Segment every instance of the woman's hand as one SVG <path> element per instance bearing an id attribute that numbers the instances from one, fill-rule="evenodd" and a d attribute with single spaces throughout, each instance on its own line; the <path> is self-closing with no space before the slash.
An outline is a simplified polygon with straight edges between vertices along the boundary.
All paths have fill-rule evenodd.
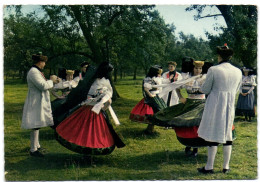
<path id="1" fill-rule="evenodd" d="M 181 98 L 179 99 L 181 103 L 185 104 L 187 100 L 186 98 Z"/>
<path id="2" fill-rule="evenodd" d="M 150 97 L 155 97 L 157 95 L 149 94 Z"/>
<path id="3" fill-rule="evenodd" d="M 58 96 L 58 99 L 64 99 L 66 97 L 62 95 L 63 96 Z"/>
<path id="4" fill-rule="evenodd" d="M 104 102 L 104 107 L 103 105 L 102 110 L 105 110 L 103 111 L 107 110 L 107 108 L 111 105 L 112 101 L 110 98 L 105 104 Z"/>
<path id="5" fill-rule="evenodd" d="M 242 96 L 247 96 L 249 94 L 247 93 L 241 93 Z"/>

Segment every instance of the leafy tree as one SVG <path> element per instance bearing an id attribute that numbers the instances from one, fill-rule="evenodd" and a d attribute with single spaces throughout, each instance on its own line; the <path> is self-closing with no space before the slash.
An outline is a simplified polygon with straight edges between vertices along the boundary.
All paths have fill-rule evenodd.
<path id="1" fill-rule="evenodd" d="M 211 17 L 223 16 L 227 24 L 227 28 L 221 27 L 220 28 L 224 32 L 218 36 L 214 36 L 208 33 L 208 37 L 211 41 L 210 42 L 211 47 L 215 49 L 216 45 L 222 45 L 223 43 L 227 43 L 233 48 L 235 53 L 234 58 L 237 64 L 254 67 L 256 66 L 257 61 L 257 7 L 253 5 L 216 5 L 220 12 L 220 14 L 217 14 L 202 16 L 202 13 L 207 5 L 194 5 L 186 9 L 190 11 L 193 10 L 197 10 L 197 14 L 195 17 L 196 20 L 204 18 Z"/>

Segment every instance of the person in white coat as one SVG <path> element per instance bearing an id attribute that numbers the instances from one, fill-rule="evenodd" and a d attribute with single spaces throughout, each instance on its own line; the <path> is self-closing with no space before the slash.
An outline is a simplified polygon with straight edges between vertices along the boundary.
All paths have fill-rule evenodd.
<path id="1" fill-rule="evenodd" d="M 177 81 L 182 80 L 182 77 L 180 73 L 175 70 L 177 65 L 177 63 L 173 61 L 169 61 L 171 62 L 168 62 L 168 70 L 170 71 L 164 72 L 162 76 L 166 81 L 167 79 L 169 84 L 170 83 Z M 164 96 L 162 98 L 168 107 L 171 106 L 175 105 L 179 103 L 179 98 L 177 94 L 176 90 L 173 90 Z"/>
<path id="2" fill-rule="evenodd" d="M 46 80 L 41 70 L 45 67 L 46 62 L 48 58 L 40 54 L 35 54 L 37 55 L 32 55 L 33 62 L 34 64 L 27 74 L 28 92 L 26 100 L 24 105 L 23 112 L 21 128 L 26 129 L 31 129 L 30 140 L 31 141 L 30 154 L 32 156 L 39 157 L 43 157 L 43 154 L 39 150 L 41 147 L 39 143 L 39 128 L 45 127 L 53 125 L 53 120 L 51 107 L 50 100 L 49 89 L 53 87 L 53 82 L 55 83 L 58 81 L 58 77 L 54 76 L 55 75 L 51 76 L 51 80 Z"/>
<path id="3" fill-rule="evenodd" d="M 215 156 L 217 152 L 217 147 L 219 144 L 223 144 L 223 156 L 224 160 L 222 173 L 227 173 L 230 171 L 229 167 L 229 163 L 231 155 L 232 147 L 232 127 L 234 119 L 235 113 L 235 100 L 237 92 L 239 91 L 242 80 L 242 75 L 241 70 L 230 64 L 229 62 L 233 54 L 233 50 L 226 45 L 221 47 L 217 46 L 218 61 L 218 65 L 210 67 L 207 73 L 206 80 L 201 89 L 204 93 L 208 95 L 203 113 L 201 122 L 198 131 L 198 136 L 206 141 L 210 142 L 208 149 L 208 154 L 206 167 L 198 168 L 199 173 L 214 173 L 213 168 Z"/>

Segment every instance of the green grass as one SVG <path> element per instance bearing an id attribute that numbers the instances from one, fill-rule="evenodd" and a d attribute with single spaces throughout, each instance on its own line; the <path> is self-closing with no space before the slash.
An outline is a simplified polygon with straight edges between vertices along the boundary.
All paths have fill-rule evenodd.
<path id="1" fill-rule="evenodd" d="M 156 126 L 157 135 L 151 136 L 147 136 L 142 133 L 147 125 L 133 122 L 128 119 L 131 110 L 142 98 L 141 86 L 142 78 L 140 77 L 135 81 L 130 78 L 126 78 L 117 82 L 116 87 L 121 97 L 115 102 L 112 105 L 121 123 L 118 127 L 114 127 L 125 143 L 126 147 L 120 149 L 116 148 L 112 154 L 105 156 L 95 156 L 94 161 L 95 165 L 91 165 L 89 161 L 83 158 L 82 155 L 72 152 L 61 146 L 55 139 L 51 128 L 44 128 L 40 130 L 40 143 L 47 151 L 44 158 L 36 158 L 30 157 L 28 152 L 30 144 L 29 138 L 30 132 L 20 128 L 21 123 L 22 111 L 27 92 L 27 85 L 18 80 L 10 80 L 5 82 L 4 95 L 4 132 L 5 154 L 5 171 L 7 171 L 6 180 L 11 181 L 36 181 L 34 180 L 47 181 L 104 180 L 206 180 L 217 179 L 222 180 L 237 179 L 241 180 L 257 178 L 257 126 L 256 117 L 252 123 L 242 122 L 241 118 L 236 118 L 235 126 L 237 134 L 237 138 L 234 142 L 231 160 L 230 164 L 231 172 L 225 175 L 221 173 L 223 160 L 222 151 L 222 146 L 218 147 L 214 168 L 216 173 L 212 175 L 203 175 L 198 173 L 196 169 L 205 165 L 207 156 L 207 152 L 206 148 L 200 148 L 198 158 L 189 158 L 184 155 L 184 146 L 180 144 L 176 138 L 174 130 L 164 130 L 164 128 Z"/>

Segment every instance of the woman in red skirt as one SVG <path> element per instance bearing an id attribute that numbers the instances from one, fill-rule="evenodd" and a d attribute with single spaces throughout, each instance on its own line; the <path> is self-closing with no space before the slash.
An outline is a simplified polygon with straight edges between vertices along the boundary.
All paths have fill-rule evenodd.
<path id="1" fill-rule="evenodd" d="M 124 147 L 125 145 L 118 136 L 113 128 L 105 111 L 107 107 L 111 104 L 112 90 L 108 77 L 113 68 L 108 62 L 103 62 L 97 69 L 94 74 L 93 79 L 89 78 L 85 80 L 89 80 L 88 84 L 91 83 L 91 87 L 81 87 L 84 88 L 88 88 L 87 98 L 81 102 L 80 107 L 65 119 L 57 126 L 56 131 L 56 136 L 58 141 L 64 146 L 72 151 L 88 155 L 101 155 L 110 154 L 114 149 L 116 145 L 119 148 Z M 91 78 L 91 73 L 86 73 L 89 74 Z M 90 81 L 93 80 L 93 83 Z"/>
<path id="2" fill-rule="evenodd" d="M 146 118 L 147 117 L 145 116 L 152 115 L 162 109 L 167 107 L 164 101 L 158 95 L 160 91 L 160 88 L 152 88 L 153 85 L 158 85 L 162 84 L 162 77 L 161 79 L 162 68 L 159 66 L 155 65 L 150 68 L 147 75 L 146 76 L 143 81 L 142 88 L 144 98 L 133 108 L 130 114 L 130 120 L 137 122 L 144 123 L 148 123 L 148 125 L 145 131 L 145 133 L 150 134 L 154 132 L 154 125 L 150 124 Z"/>

